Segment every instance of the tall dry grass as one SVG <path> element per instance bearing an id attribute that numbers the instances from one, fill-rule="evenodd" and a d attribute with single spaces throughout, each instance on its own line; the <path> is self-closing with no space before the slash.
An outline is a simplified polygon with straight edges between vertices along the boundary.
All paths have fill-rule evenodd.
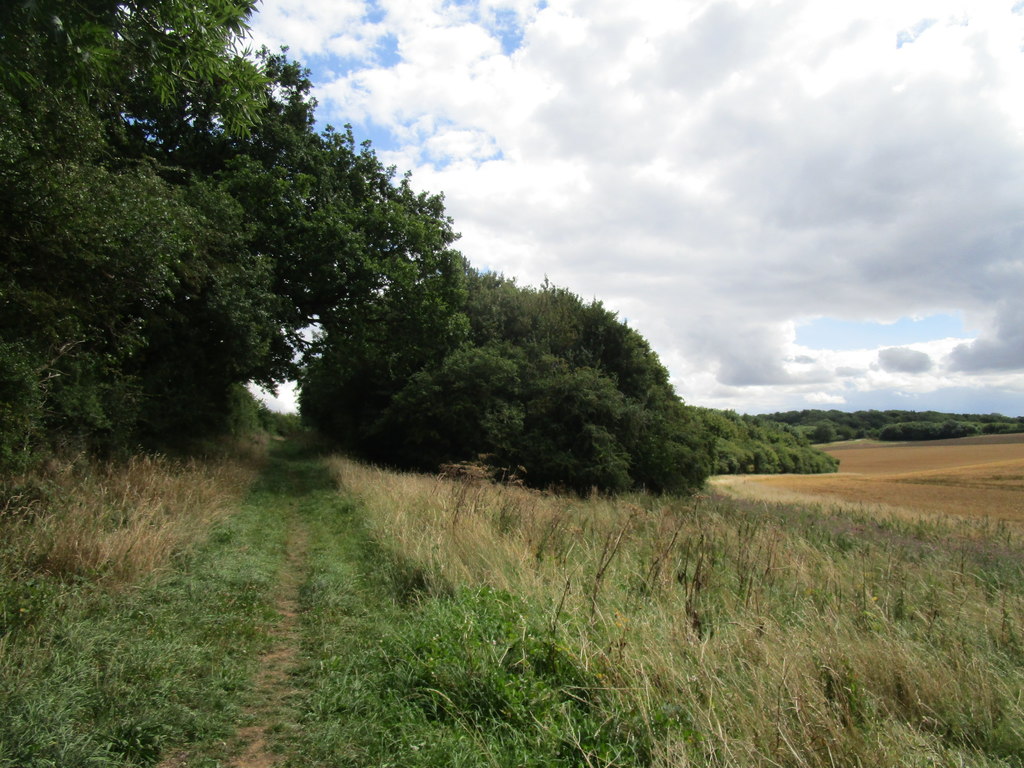
<path id="1" fill-rule="evenodd" d="M 259 453 L 249 449 L 200 460 L 179 460 L 144 454 L 119 463 L 103 463 L 86 459 L 52 463 L 36 474 L 5 479 L 0 488 L 0 532 L 4 570 L 11 574 L 32 571 L 73 578 L 85 578 L 113 586 L 126 584 L 166 565 L 173 556 L 204 536 L 213 522 L 234 510 L 259 471 Z"/>
<path id="2" fill-rule="evenodd" d="M 377 540 L 415 583 L 438 594 L 463 586 L 488 586 L 521 596 L 549 615 L 552 629 L 606 685 L 600 694 L 622 711 L 640 712 L 658 738 L 657 765 L 786 766 L 1019 765 L 1024 751 L 1024 563 L 1019 542 L 992 528 L 987 538 L 935 522 L 877 521 L 841 510 L 709 498 L 667 499 L 641 496 L 583 500 L 478 482 L 389 473 L 336 457 L 329 464 L 342 487 L 362 500 Z"/>

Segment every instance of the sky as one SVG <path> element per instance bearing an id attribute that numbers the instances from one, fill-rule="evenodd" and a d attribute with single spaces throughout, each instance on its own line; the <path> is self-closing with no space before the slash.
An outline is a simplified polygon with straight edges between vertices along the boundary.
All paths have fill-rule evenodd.
<path id="1" fill-rule="evenodd" d="M 442 193 L 461 239 L 456 245 L 475 267 L 500 272 L 526 286 L 550 281 L 603 304 L 647 338 L 668 369 L 678 394 L 689 404 L 754 413 L 810 408 L 926 410 L 1024 415 L 1024 1 L 864 0 L 854 3 L 788 0 L 264 0 L 253 20 L 253 44 L 280 47 L 310 68 L 321 126 L 351 124 L 358 140 L 370 139 L 383 163 L 411 172 L 414 188 Z M 276 406 L 288 408 L 293 394 L 285 388 Z"/>

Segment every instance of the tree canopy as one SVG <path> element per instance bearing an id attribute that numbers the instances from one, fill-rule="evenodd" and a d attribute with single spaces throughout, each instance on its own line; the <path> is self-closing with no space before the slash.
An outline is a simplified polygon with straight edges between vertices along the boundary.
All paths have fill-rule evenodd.
<path id="1" fill-rule="evenodd" d="M 846 412 L 835 410 L 804 410 L 768 414 L 764 418 L 788 425 L 816 443 L 824 443 L 839 440 L 871 438 L 887 441 L 911 441 L 954 438 L 985 434 L 1024 432 L 1024 417 L 1009 417 L 999 414 L 960 414 L 931 411 L 875 410 Z"/>
<path id="2" fill-rule="evenodd" d="M 713 417 L 682 404 L 648 342 L 600 304 L 549 284 L 534 289 L 470 267 L 453 247 L 457 237 L 440 195 L 416 192 L 409 177 L 383 166 L 368 143 L 358 144 L 349 128 L 318 130 L 308 71 L 282 53 L 244 49 L 253 0 L 16 0 L 0 5 L 0 358 L 0 468 L 10 471 L 54 450 L 129 451 L 142 444 L 164 448 L 254 422 L 244 386 L 300 379 L 304 419 L 362 456 L 392 464 L 433 470 L 444 462 L 477 461 L 541 487 L 557 486 L 582 493 L 640 488 L 676 492 L 697 487 L 743 441 L 772 442 L 774 461 L 739 458 L 736 466 L 818 467 L 767 426 Z"/>
<path id="3" fill-rule="evenodd" d="M 385 314 L 437 318 L 435 326 L 415 327 L 425 340 L 436 331 L 461 283 L 461 258 L 448 248 L 454 237 L 440 197 L 417 193 L 347 131 L 316 131 L 308 74 L 283 54 L 247 55 L 242 46 L 253 3 L 224 0 L 200 4 L 179 0 L 124 2 L 37 0 L 4 4 L 0 16 L 0 236 L 4 256 L 0 274 L 0 462 L 16 466 L 46 446 L 72 444 L 102 450 L 195 437 L 225 429 L 237 389 L 251 380 L 268 386 L 296 376 L 309 347 L 302 330 L 316 323 L 336 337 L 359 337 Z"/>
<path id="4" fill-rule="evenodd" d="M 479 460 L 503 474 L 516 474 L 537 487 L 559 486 L 579 492 L 642 489 L 679 492 L 700 485 L 713 467 L 710 447 L 694 414 L 673 393 L 667 373 L 645 340 L 597 302 L 586 303 L 569 291 L 546 284 L 538 289 L 520 287 L 512 280 L 466 267 L 465 326 L 416 362 L 416 368 L 395 364 L 387 345 L 374 345 L 369 356 L 328 343 L 331 352 L 311 367 L 302 389 L 303 416 L 370 458 L 403 466 L 434 469 L 442 463 Z M 399 343 L 405 334 L 400 330 L 392 335 Z"/>

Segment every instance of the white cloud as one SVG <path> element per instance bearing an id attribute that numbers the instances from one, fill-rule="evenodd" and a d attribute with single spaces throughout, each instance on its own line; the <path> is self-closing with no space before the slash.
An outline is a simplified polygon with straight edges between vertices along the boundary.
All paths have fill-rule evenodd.
<path id="1" fill-rule="evenodd" d="M 328 52 L 332 40 L 362 40 L 363 59 L 317 81 L 322 121 L 340 124 L 349 120 L 384 127 L 396 140 L 382 159 L 413 170 L 416 186 L 443 192 L 470 261 L 536 283 L 546 277 L 617 310 L 652 341 L 687 401 L 753 411 L 828 397 L 835 403 L 874 391 L 922 393 L 955 387 L 983 392 L 1024 389 L 1024 353 L 1018 297 L 1024 294 L 1024 98 L 1024 16 L 1012 13 L 1008 3 L 868 0 L 859 4 L 669 0 L 485 0 L 479 4 L 382 0 L 376 12 L 350 2 L 304 4 L 301 13 L 287 0 L 264 0 L 281 38 L 296 23 L 296 51 Z M 914 346 L 916 365 L 893 360 L 892 344 L 851 352 L 801 349 L 793 343 L 795 321 L 812 316 L 881 321 L 957 311 L 981 330 L 978 339 L 940 339 Z M 397 63 L 382 62 L 373 50 L 382 38 L 395 40 Z"/>
<path id="2" fill-rule="evenodd" d="M 996 315 L 994 327 L 991 332 L 973 341 L 957 345 L 950 354 L 952 370 L 961 372 L 984 371 L 1019 371 L 1024 368 L 1024 306 L 1016 299 L 1009 299 L 1000 306 Z M 1016 297 L 1024 296 L 1024 283 L 1016 281 Z"/>
<path id="3" fill-rule="evenodd" d="M 810 392 L 804 398 L 808 404 L 818 406 L 845 404 L 846 400 L 842 395 L 832 394 L 825 392 Z"/>
<path id="4" fill-rule="evenodd" d="M 298 400 L 295 382 L 288 382 L 278 385 L 276 393 L 269 392 L 255 385 L 250 385 L 250 390 L 254 396 L 268 407 L 271 411 L 283 413 L 296 413 L 298 409 Z"/>
<path id="5" fill-rule="evenodd" d="M 265 45 L 275 51 L 282 46 L 288 46 L 292 55 L 300 58 L 328 53 L 349 58 L 368 57 L 384 32 L 384 27 L 367 20 L 368 5 L 362 0 L 265 0 L 258 5 L 258 12 L 252 21 L 253 41 L 258 45 Z"/>
<path id="6" fill-rule="evenodd" d="M 878 354 L 879 365 L 885 372 L 896 373 L 922 374 L 934 368 L 934 362 L 928 354 L 920 351 L 904 347 L 893 347 L 880 350 Z"/>

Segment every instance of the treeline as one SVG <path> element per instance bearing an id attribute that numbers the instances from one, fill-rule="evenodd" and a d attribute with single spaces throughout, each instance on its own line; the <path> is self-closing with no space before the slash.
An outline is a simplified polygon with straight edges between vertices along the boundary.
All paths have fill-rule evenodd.
<path id="1" fill-rule="evenodd" d="M 376 328 L 388 342 L 367 346 L 329 343 L 329 352 L 308 369 L 302 387 L 302 415 L 360 455 L 385 463 L 430 470 L 446 463 L 475 461 L 499 476 L 514 476 L 539 487 L 560 486 L 579 492 L 637 489 L 679 491 L 698 486 L 711 473 L 835 472 L 838 462 L 812 446 L 799 432 L 765 419 L 685 406 L 674 393 L 666 371 L 644 338 L 596 301 L 587 303 L 569 291 L 547 284 L 537 289 L 522 287 L 504 277 L 467 268 L 464 312 L 468 325 L 464 342 L 413 373 L 390 367 L 404 334 L 400 328 L 390 335 L 384 325 Z"/>
<path id="2" fill-rule="evenodd" d="M 209 436 L 252 428 L 290 429 L 253 404 L 245 386 L 300 379 L 304 421 L 364 457 L 394 465 L 434 470 L 442 463 L 471 461 L 537 486 L 572 489 L 686 491 L 716 471 L 806 471 L 827 466 L 788 430 L 687 407 L 675 396 L 664 368 L 645 340 L 602 306 L 549 284 L 535 290 L 471 268 L 452 246 L 456 237 L 440 196 L 418 193 L 347 130 L 317 130 L 307 71 L 283 54 L 242 51 L 252 0 L 91 0 L 18 0 L 0 7 L 0 471 L 18 471 L 55 452 L 129 453 L 141 446 L 167 450 Z"/>
<path id="3" fill-rule="evenodd" d="M 813 447 L 807 437 L 802 431 L 774 421 L 769 417 L 740 415 L 733 412 L 701 408 L 696 410 L 714 440 L 715 474 L 768 474 L 789 473 L 810 474 L 836 472 L 840 461 Z"/>
<path id="4" fill-rule="evenodd" d="M 1024 417 L 1009 417 L 998 414 L 955 414 L 932 411 L 876 410 L 849 412 L 834 410 L 804 410 L 768 414 L 764 418 L 790 426 L 815 443 L 824 443 L 842 440 L 870 438 L 888 441 L 909 441 L 956 438 L 982 435 L 1024 432 Z"/>
<path id="5" fill-rule="evenodd" d="M 645 488 L 656 491 L 680 491 L 699 486 L 713 469 L 713 447 L 700 419 L 675 396 L 665 369 L 644 339 L 596 301 L 587 303 L 568 291 L 547 284 L 538 289 L 525 288 L 498 275 L 467 269 L 462 342 L 411 372 L 400 360 L 405 332 L 400 322 L 394 328 L 378 325 L 379 342 L 368 346 L 360 340 L 335 340 L 326 345 L 328 352 L 309 368 L 302 382 L 301 408 L 304 418 L 363 456 L 399 466 L 433 469 L 446 462 L 477 461 L 506 476 L 515 475 L 535 487 L 559 486 L 579 492 Z"/>
<path id="6" fill-rule="evenodd" d="M 408 347 L 445 343 L 455 297 L 461 297 L 461 256 L 448 247 L 455 237 L 439 197 L 418 194 L 348 132 L 316 131 L 308 73 L 282 55 L 241 51 L 253 2 L 246 0 L 96 0 L 90 3 L 15 0 L 0 7 L 0 465 L 11 470 L 51 450 L 115 453 L 142 445 L 162 447 L 225 431 L 244 419 L 247 382 L 269 385 L 296 377 L 310 349 L 302 330 L 313 324 L 355 338 L 380 315 L 401 310 L 409 319 Z"/>

